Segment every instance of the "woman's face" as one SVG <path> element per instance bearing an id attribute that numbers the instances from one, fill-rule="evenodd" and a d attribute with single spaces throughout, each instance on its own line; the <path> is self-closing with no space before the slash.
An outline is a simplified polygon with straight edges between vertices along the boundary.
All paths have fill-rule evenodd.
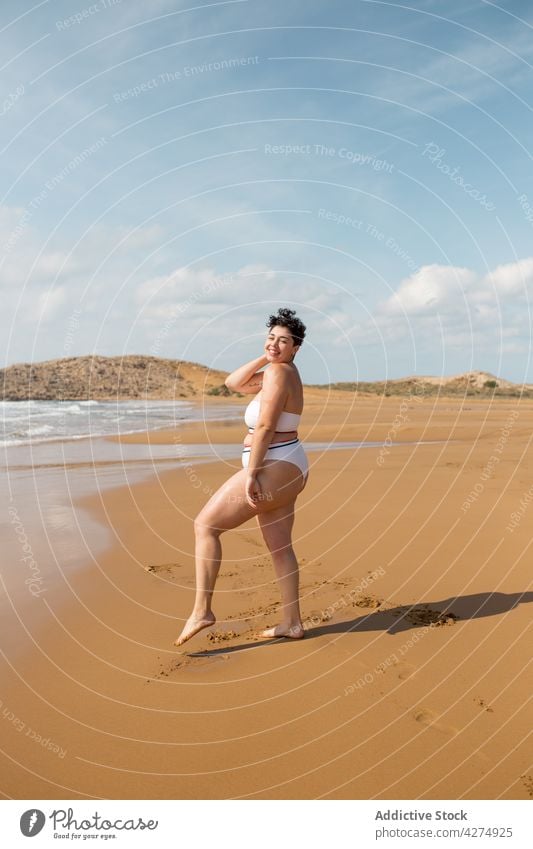
<path id="1" fill-rule="evenodd" d="M 294 344 L 292 337 L 286 327 L 278 326 L 274 326 L 267 335 L 264 348 L 265 354 L 270 362 L 290 362 L 300 346 Z"/>

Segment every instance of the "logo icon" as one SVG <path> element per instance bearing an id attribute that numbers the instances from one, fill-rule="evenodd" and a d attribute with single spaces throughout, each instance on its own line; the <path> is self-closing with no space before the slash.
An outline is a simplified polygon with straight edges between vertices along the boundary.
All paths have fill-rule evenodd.
<path id="1" fill-rule="evenodd" d="M 20 828 L 23 835 L 28 837 L 32 837 L 38 834 L 42 829 L 46 820 L 45 814 L 40 809 L 30 809 L 23 813 L 20 819 Z"/>

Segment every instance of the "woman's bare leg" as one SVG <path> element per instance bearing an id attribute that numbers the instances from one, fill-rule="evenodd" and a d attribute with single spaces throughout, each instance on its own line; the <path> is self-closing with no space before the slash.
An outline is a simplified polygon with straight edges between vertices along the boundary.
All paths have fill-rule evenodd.
<path id="1" fill-rule="evenodd" d="M 211 608 L 213 593 L 221 562 L 222 550 L 220 538 L 220 531 L 216 531 L 204 525 L 198 524 L 196 519 L 195 524 L 195 554 L 196 594 L 193 610 L 175 644 L 179 646 L 201 630 L 214 624 L 216 620 Z"/>
<path id="2" fill-rule="evenodd" d="M 246 471 L 242 469 L 225 482 L 209 500 L 194 521 L 195 545 L 196 594 L 193 610 L 175 644 L 179 646 L 203 629 L 214 624 L 216 619 L 211 607 L 215 585 L 221 563 L 222 549 L 220 537 L 223 531 L 237 527 L 257 514 L 257 509 L 248 504 L 244 496 L 244 486 Z"/>
<path id="3" fill-rule="evenodd" d="M 267 637 L 287 636 L 296 639 L 304 637 L 299 602 L 299 569 L 297 559 L 292 546 L 292 529 L 294 521 L 294 502 L 280 508 L 259 515 L 258 520 L 265 542 L 270 552 L 280 589 L 282 604 L 282 620 L 280 624 L 263 631 L 261 635 Z"/>

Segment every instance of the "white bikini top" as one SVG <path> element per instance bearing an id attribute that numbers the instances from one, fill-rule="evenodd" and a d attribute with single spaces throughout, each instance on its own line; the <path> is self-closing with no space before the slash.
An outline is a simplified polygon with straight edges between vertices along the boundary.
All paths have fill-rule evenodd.
<path id="1" fill-rule="evenodd" d="M 286 411 L 282 411 L 278 419 L 276 427 L 276 432 L 288 432 L 297 430 L 301 415 Z M 260 400 L 254 397 L 248 405 L 245 411 L 244 420 L 250 431 L 253 431 L 258 421 L 260 408 Z"/>

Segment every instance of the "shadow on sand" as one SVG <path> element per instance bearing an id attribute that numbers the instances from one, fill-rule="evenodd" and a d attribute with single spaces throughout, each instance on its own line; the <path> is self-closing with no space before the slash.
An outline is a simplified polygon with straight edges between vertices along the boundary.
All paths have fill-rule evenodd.
<path id="1" fill-rule="evenodd" d="M 314 625 L 308 620 L 304 620 L 306 635 L 304 641 L 292 640 L 281 637 L 250 642 L 202 651 L 188 653 L 192 657 L 215 656 L 221 654 L 229 655 L 233 652 L 252 649 L 281 642 L 305 643 L 309 639 L 328 634 L 375 631 L 382 630 L 391 635 L 426 626 L 431 627 L 503 614 L 515 608 L 520 604 L 533 602 L 533 592 L 514 593 L 510 594 L 494 592 L 473 594 L 431 602 L 424 602 L 393 607 L 385 610 L 375 609 L 368 613 L 355 618 L 335 623 Z"/>

